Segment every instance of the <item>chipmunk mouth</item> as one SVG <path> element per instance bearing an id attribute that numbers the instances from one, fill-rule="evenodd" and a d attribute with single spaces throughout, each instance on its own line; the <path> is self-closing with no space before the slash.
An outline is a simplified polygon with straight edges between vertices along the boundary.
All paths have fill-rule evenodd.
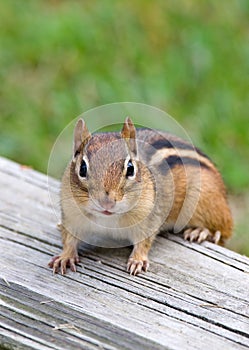
<path id="1" fill-rule="evenodd" d="M 113 213 L 107 210 L 103 210 L 105 211 L 101 211 L 102 214 L 107 215 L 112 215 Z"/>
<path id="2" fill-rule="evenodd" d="M 95 209 L 93 210 L 99 214 L 102 214 L 108 216 L 115 214 L 114 212 L 111 212 L 107 210 L 99 210 Z"/>

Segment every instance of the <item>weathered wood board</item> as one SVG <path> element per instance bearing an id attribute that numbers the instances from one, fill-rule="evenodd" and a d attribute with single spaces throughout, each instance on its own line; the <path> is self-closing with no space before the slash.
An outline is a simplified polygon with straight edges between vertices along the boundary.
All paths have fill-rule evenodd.
<path id="1" fill-rule="evenodd" d="M 207 242 L 201 245 L 185 242 L 181 237 L 174 235 L 158 237 L 150 254 L 151 265 L 148 272 L 135 277 L 128 274 L 125 269 L 130 248 L 111 249 L 97 248 L 81 248 L 81 262 L 76 273 L 68 272 L 67 276 L 53 275 L 47 264 L 51 257 L 61 251 L 60 233 L 57 229 L 58 215 L 51 205 L 47 187 L 47 176 L 0 157 L 0 267 L 0 347 L 19 349 L 179 349 L 245 349 L 249 347 L 249 259 L 226 249 Z M 51 179 L 52 191 L 56 194 L 59 190 L 59 182 Z"/>

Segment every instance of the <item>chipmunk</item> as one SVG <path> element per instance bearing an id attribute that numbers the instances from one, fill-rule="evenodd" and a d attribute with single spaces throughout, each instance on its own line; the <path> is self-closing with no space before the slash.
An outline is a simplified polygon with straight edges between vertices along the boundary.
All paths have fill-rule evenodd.
<path id="1" fill-rule="evenodd" d="M 226 190 L 221 175 L 209 157 L 183 139 L 165 132 L 144 128 L 136 129 L 131 119 L 127 116 L 121 132 L 104 132 L 91 135 L 84 121 L 79 118 L 74 131 L 74 144 L 73 157 L 66 169 L 62 179 L 61 192 L 61 206 L 62 220 L 61 229 L 63 245 L 63 250 L 61 254 L 53 258 L 49 264 L 55 273 L 60 270 L 63 275 L 66 271 L 69 266 L 72 271 L 76 271 L 76 265 L 79 261 L 78 248 L 80 241 L 87 241 L 93 236 L 103 237 L 110 236 L 117 240 L 125 239 L 133 245 L 133 249 L 127 263 L 127 271 L 134 276 L 142 271 L 147 271 L 149 266 L 148 254 L 154 239 L 159 232 L 166 231 L 183 232 L 184 239 L 200 243 L 206 240 L 219 244 L 223 244 L 225 240 L 231 236 L 233 223 L 226 197 Z"/>

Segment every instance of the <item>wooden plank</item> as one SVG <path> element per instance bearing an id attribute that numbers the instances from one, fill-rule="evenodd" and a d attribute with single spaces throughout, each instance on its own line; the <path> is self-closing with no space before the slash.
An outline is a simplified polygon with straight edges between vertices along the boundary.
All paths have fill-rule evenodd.
<path id="1" fill-rule="evenodd" d="M 151 268 L 147 273 L 134 277 L 127 274 L 125 267 L 130 248 L 105 249 L 82 246 L 80 266 L 75 274 L 70 272 L 65 276 L 53 275 L 47 264 L 52 255 L 58 254 L 61 248 L 60 234 L 56 227 L 59 216 L 58 209 L 54 210 L 51 205 L 46 185 L 47 181 L 46 177 L 29 169 L 24 169 L 17 164 L 0 158 L 0 175 L 1 193 L 0 216 L 0 262 L 1 266 L 0 279 L 0 338 L 3 343 L 20 345 L 24 348 L 62 348 L 73 349 L 77 346 L 86 349 L 157 349 L 165 348 L 174 349 L 244 349 L 249 347 L 249 309 L 248 305 L 249 259 L 207 242 L 201 245 L 186 242 L 176 235 L 163 235 L 158 237 L 150 254 Z M 59 182 L 52 179 L 53 193 L 57 196 L 59 189 Z"/>
<path id="2" fill-rule="evenodd" d="M 36 293 L 30 293 L 30 291 L 18 285 L 13 287 L 11 292 L 5 293 L 6 302 L 11 309 L 16 310 L 17 304 L 20 300 L 19 293 L 22 294 L 21 306 L 20 308 L 25 310 L 25 316 L 32 318 L 32 322 L 28 321 L 23 322 L 26 326 L 29 322 L 29 327 L 36 328 L 36 324 L 34 322 L 34 318 L 40 325 L 38 331 L 40 331 L 44 339 L 49 338 L 49 337 L 59 341 L 62 340 L 61 346 L 57 341 L 57 346 L 60 345 L 63 349 L 65 348 L 64 339 L 64 333 L 70 334 L 70 341 L 67 345 L 68 348 L 74 337 L 76 343 L 78 339 L 84 340 L 85 342 L 84 346 L 88 346 L 92 344 L 104 347 L 110 349 L 116 348 L 108 343 L 114 343 L 116 339 L 118 342 L 115 346 L 121 346 L 122 348 L 133 349 L 133 344 L 130 337 L 126 338 L 128 334 L 121 329 L 116 328 L 111 324 L 87 314 L 81 312 L 80 317 L 75 318 L 75 314 L 61 303 L 56 302 L 53 300 L 44 301 L 40 295 Z M 136 342 L 142 350 L 148 341 L 145 338 L 137 337 Z M 151 347 L 157 349 L 157 345 L 150 342 Z M 49 324 L 54 324 L 53 328 L 46 326 Z M 114 339 L 113 337 L 113 332 L 117 333 Z M 37 304 L 40 306 L 37 312 Z M 16 293 L 18 290 L 18 296 Z"/>

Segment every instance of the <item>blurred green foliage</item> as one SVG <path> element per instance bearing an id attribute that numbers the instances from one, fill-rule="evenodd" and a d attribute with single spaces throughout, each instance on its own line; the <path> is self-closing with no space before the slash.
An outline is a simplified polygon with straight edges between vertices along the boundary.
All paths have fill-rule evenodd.
<path id="1" fill-rule="evenodd" d="M 0 2 L 0 97 L 0 151 L 2 155 L 46 172 L 48 158 L 55 139 L 68 122 L 86 110 L 106 103 L 129 101 L 150 104 L 168 112 L 185 128 L 195 143 L 214 159 L 221 171 L 230 190 L 234 193 L 244 193 L 249 186 L 249 52 L 249 0 L 180 0 L 154 0 L 115 1 L 79 0 L 7 0 Z"/>

